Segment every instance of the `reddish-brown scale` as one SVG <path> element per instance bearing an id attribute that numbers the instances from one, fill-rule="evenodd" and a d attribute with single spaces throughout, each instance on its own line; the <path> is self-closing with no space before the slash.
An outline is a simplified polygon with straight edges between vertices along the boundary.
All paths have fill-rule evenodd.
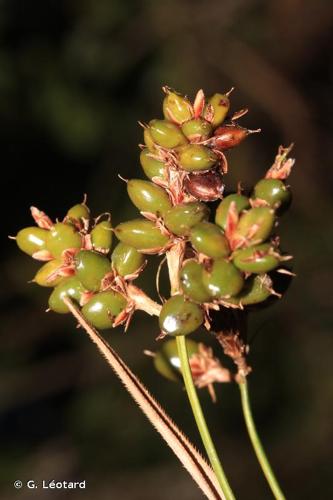
<path id="1" fill-rule="evenodd" d="M 249 134 L 255 133 L 260 131 L 260 129 L 254 130 L 250 130 L 239 126 L 235 124 L 230 125 L 224 125 L 216 129 L 214 133 L 214 137 L 211 141 L 214 148 L 223 151 L 234 147 L 239 145 Z"/>
<path id="2" fill-rule="evenodd" d="M 201 174 L 189 174 L 186 178 L 184 183 L 186 191 L 197 199 L 203 201 L 214 201 L 221 198 L 224 190 L 223 177 L 219 172 L 215 171 L 211 171 Z"/>

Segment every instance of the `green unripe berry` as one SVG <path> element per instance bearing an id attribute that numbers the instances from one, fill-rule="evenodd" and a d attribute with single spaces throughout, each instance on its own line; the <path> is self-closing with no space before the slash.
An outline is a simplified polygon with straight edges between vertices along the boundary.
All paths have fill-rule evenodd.
<path id="1" fill-rule="evenodd" d="M 105 291 L 97 294 L 92 297 L 87 304 L 84 305 L 81 312 L 86 319 L 97 329 L 108 329 L 113 327 L 114 319 L 126 308 L 127 302 L 124 296 L 117 292 L 113 291 Z"/>
<path id="2" fill-rule="evenodd" d="M 237 295 L 243 287 L 244 281 L 242 274 L 231 262 L 224 259 L 217 259 L 208 265 L 203 271 L 202 277 L 203 283 L 210 296 L 217 299 Z"/>
<path id="3" fill-rule="evenodd" d="M 119 275 L 124 276 L 130 275 L 134 273 L 141 267 L 144 261 L 144 257 L 142 253 L 138 252 L 135 248 L 124 243 L 120 242 L 115 248 L 112 254 L 111 258 L 113 266 Z"/>
<path id="4" fill-rule="evenodd" d="M 163 112 L 166 119 L 171 121 L 177 124 L 180 124 L 186 121 L 191 119 L 193 115 L 193 110 L 191 104 L 188 99 L 174 92 L 169 92 L 166 96 L 163 101 Z"/>
<path id="5" fill-rule="evenodd" d="M 189 141 L 198 142 L 203 141 L 209 138 L 212 134 L 213 129 L 211 124 L 202 118 L 198 118 L 187 121 L 183 124 L 181 128 L 183 133 Z"/>
<path id="6" fill-rule="evenodd" d="M 276 268 L 280 261 L 278 253 L 274 251 L 274 250 L 270 244 L 266 243 L 267 244 L 255 245 L 250 247 L 235 251 L 233 254 L 233 261 L 236 266 L 243 271 L 247 272 L 256 273 L 265 273 L 270 271 Z"/>
<path id="7" fill-rule="evenodd" d="M 175 295 L 165 302 L 161 310 L 159 318 L 159 323 L 160 327 L 163 332 L 172 336 L 186 335 L 196 330 L 203 323 L 204 317 L 202 309 L 198 304 L 185 300 L 182 295 Z"/>
<path id="8" fill-rule="evenodd" d="M 149 149 L 146 148 L 141 151 L 140 156 L 140 162 L 145 174 L 149 179 L 153 179 L 155 177 L 162 179 L 164 178 L 164 174 L 165 168 L 164 163 L 151 157 Z"/>
<path id="9" fill-rule="evenodd" d="M 178 147 L 187 143 L 187 139 L 183 134 L 178 126 L 173 123 L 166 120 L 162 120 L 154 119 L 149 122 L 149 128 L 151 136 L 154 142 L 160 146 L 168 149 L 172 149 Z"/>
<path id="10" fill-rule="evenodd" d="M 90 234 L 91 240 L 92 245 L 95 250 L 100 251 L 104 253 L 108 253 L 111 248 L 113 235 L 112 226 L 111 222 L 109 220 L 105 220 L 100 222 L 95 225 Z"/>
<path id="11" fill-rule="evenodd" d="M 67 217 L 70 219 L 78 220 L 83 219 L 89 219 L 90 215 L 90 211 L 88 207 L 83 203 L 79 204 L 77 204 L 70 208 L 67 213 Z"/>
<path id="12" fill-rule="evenodd" d="M 252 196 L 254 199 L 258 198 L 266 201 L 272 208 L 278 209 L 286 208 L 289 206 L 291 199 L 291 193 L 286 186 L 282 180 L 276 179 L 271 179 L 262 179 L 255 185 Z"/>
<path id="13" fill-rule="evenodd" d="M 248 305 L 252 305 L 260 303 L 266 300 L 272 293 L 272 281 L 267 274 L 260 274 L 251 276 L 246 280 L 243 288 L 237 296 L 225 300 L 230 303 L 241 306 Z"/>
<path id="14" fill-rule="evenodd" d="M 144 131 L 144 142 L 150 152 L 152 153 L 156 152 L 156 147 L 153 139 L 149 128 L 145 128 Z"/>
<path id="15" fill-rule="evenodd" d="M 154 222 L 143 219 L 135 219 L 119 224 L 115 229 L 115 234 L 120 241 L 141 251 L 164 247 L 169 242 L 169 238 L 161 232 Z"/>
<path id="16" fill-rule="evenodd" d="M 209 99 L 209 103 L 213 108 L 214 112 L 214 116 L 212 121 L 212 125 L 214 128 L 220 125 L 225 119 L 228 113 L 230 106 L 230 102 L 228 96 L 224 94 L 216 93 Z"/>
<path id="17" fill-rule="evenodd" d="M 217 155 L 209 148 L 202 145 L 191 144 L 181 148 L 179 155 L 179 162 L 182 169 L 189 172 L 203 171 L 212 168 L 218 160 Z"/>
<path id="18" fill-rule="evenodd" d="M 34 277 L 32 281 L 43 287 L 52 287 L 56 286 L 60 283 L 65 279 L 67 279 L 62 276 L 57 276 L 51 280 L 47 279 L 64 263 L 59 259 L 54 259 L 47 262 L 41 266 Z"/>
<path id="19" fill-rule="evenodd" d="M 245 238 L 248 243 L 256 244 L 265 241 L 271 233 L 274 225 L 275 217 L 274 210 L 268 207 L 258 207 L 256 208 L 252 208 L 242 214 L 237 225 L 236 232 L 237 237 Z"/>
<path id="20" fill-rule="evenodd" d="M 77 231 L 74 226 L 68 224 L 62 223 L 57 223 L 49 230 L 46 245 L 47 250 L 56 258 L 60 258 L 64 250 L 76 248 L 81 248 L 82 244 L 82 237 Z"/>
<path id="21" fill-rule="evenodd" d="M 169 197 L 165 190 L 151 182 L 138 179 L 132 179 L 127 182 L 127 191 L 130 198 L 133 203 L 140 211 L 153 213 L 157 216 L 161 216 L 172 207 L 172 205 Z"/>
<path id="22" fill-rule="evenodd" d="M 65 314 L 69 312 L 67 305 L 63 301 L 63 297 L 68 297 L 78 303 L 79 303 L 83 292 L 85 291 L 83 286 L 76 275 L 72 277 L 66 278 L 58 285 L 54 289 L 49 298 L 49 308 L 54 311 L 61 314 Z"/>
<path id="23" fill-rule="evenodd" d="M 235 202 L 238 215 L 242 211 L 250 207 L 249 199 L 245 196 L 238 194 L 232 194 L 225 197 L 220 203 L 217 208 L 215 218 L 215 223 L 224 229 L 226 228 L 226 224 L 227 218 L 228 213 L 231 202 Z"/>
<path id="24" fill-rule="evenodd" d="M 198 223 L 208 219 L 209 215 L 209 208 L 205 204 L 198 202 L 191 202 L 177 205 L 172 208 L 165 214 L 164 218 L 164 222 L 167 228 L 173 233 L 178 236 L 187 236 L 189 233 L 192 227 Z"/>
<path id="25" fill-rule="evenodd" d="M 180 275 L 180 280 L 182 289 L 185 295 L 195 302 L 202 303 L 210 301 L 210 295 L 207 290 L 203 284 L 202 276 L 203 270 L 203 266 L 199 263 L 193 260 L 189 260 L 191 261 L 187 261 L 181 270 Z"/>
<path id="26" fill-rule="evenodd" d="M 161 375 L 170 380 L 177 382 L 182 380 L 181 369 L 181 364 L 175 339 L 171 338 L 163 343 L 161 348 L 157 351 L 155 356 L 153 360 L 155 368 Z M 198 343 L 190 339 L 186 339 L 186 344 L 187 352 L 190 359 L 193 354 L 195 354 L 198 352 Z"/>
<path id="27" fill-rule="evenodd" d="M 199 252 L 213 258 L 219 258 L 228 256 L 230 252 L 228 241 L 223 232 L 217 225 L 207 222 L 202 222 L 192 227 L 190 234 L 190 240 L 193 247 Z"/>
<path id="28" fill-rule="evenodd" d="M 35 253 L 46 248 L 46 243 L 49 231 L 45 229 L 34 226 L 25 228 L 19 231 L 16 237 L 16 242 L 19 248 L 25 253 L 31 256 Z"/>
<path id="29" fill-rule="evenodd" d="M 90 291 L 96 292 L 100 290 L 101 282 L 105 275 L 111 271 L 111 264 L 108 258 L 96 252 L 88 250 L 82 250 L 75 256 L 75 263 L 76 275 L 86 289 Z"/>

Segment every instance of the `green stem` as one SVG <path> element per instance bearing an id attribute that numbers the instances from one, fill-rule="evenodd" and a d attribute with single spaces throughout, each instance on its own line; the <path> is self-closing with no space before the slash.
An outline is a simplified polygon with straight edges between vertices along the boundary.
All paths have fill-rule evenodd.
<path id="1" fill-rule="evenodd" d="M 186 390 L 191 406 L 194 417 L 201 437 L 212 467 L 216 475 L 226 500 L 234 500 L 235 498 L 224 472 L 208 429 L 195 386 L 194 385 L 187 352 L 185 336 L 181 335 L 176 337 L 178 353 L 181 363 L 181 368 Z"/>
<path id="2" fill-rule="evenodd" d="M 240 389 L 241 396 L 242 408 L 249 436 L 258 460 L 275 498 L 278 500 L 285 500 L 285 497 L 281 490 L 278 482 L 270 465 L 261 442 L 259 438 L 253 418 L 250 404 L 247 380 L 244 377 L 244 380 L 238 384 Z"/>

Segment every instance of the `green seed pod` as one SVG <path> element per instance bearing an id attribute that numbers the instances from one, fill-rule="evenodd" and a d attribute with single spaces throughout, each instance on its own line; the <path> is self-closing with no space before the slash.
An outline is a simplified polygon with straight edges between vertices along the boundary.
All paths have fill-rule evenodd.
<path id="1" fill-rule="evenodd" d="M 111 222 L 109 220 L 105 220 L 98 223 L 96 225 L 92 230 L 90 234 L 92 244 L 94 249 L 103 253 L 108 253 L 111 248 L 113 235 Z"/>
<path id="2" fill-rule="evenodd" d="M 60 259 L 54 259 L 47 262 L 41 266 L 34 277 L 32 281 L 43 287 L 54 287 L 66 279 L 66 278 L 62 276 L 58 276 L 50 280 L 48 279 L 50 275 L 56 271 L 63 263 Z"/>
<path id="3" fill-rule="evenodd" d="M 245 196 L 238 194 L 232 194 L 225 197 L 221 202 L 217 208 L 215 218 L 215 223 L 224 229 L 226 228 L 227 216 L 231 202 L 235 202 L 238 215 L 242 211 L 250 207 L 249 199 Z"/>
<path id="4" fill-rule="evenodd" d="M 179 127 L 173 123 L 166 120 L 162 120 L 154 119 L 149 122 L 149 128 L 153 141 L 160 146 L 165 147 L 163 148 L 171 149 L 187 144 L 188 141 L 181 131 Z"/>
<path id="5" fill-rule="evenodd" d="M 238 294 L 244 286 L 244 280 L 242 274 L 231 262 L 223 259 L 216 259 L 204 269 L 202 276 L 203 283 L 207 290 L 213 298 L 220 298 L 233 296 Z"/>
<path id="6" fill-rule="evenodd" d="M 181 369 L 181 364 L 178 353 L 176 340 L 172 338 L 163 343 L 161 348 L 157 351 L 155 356 L 153 359 L 154 365 L 157 371 L 163 376 L 168 379 L 172 381 L 178 382 L 182 380 Z M 193 354 L 195 354 L 198 352 L 198 343 L 190 339 L 186 339 L 186 344 L 187 352 L 190 359 Z"/>
<path id="7" fill-rule="evenodd" d="M 120 224 L 114 229 L 117 237 L 120 241 L 141 251 L 164 247 L 168 242 L 168 237 L 162 233 L 158 227 L 156 227 L 155 223 L 151 221 L 143 219 L 135 219 Z"/>
<path id="8" fill-rule="evenodd" d="M 232 304 L 239 305 L 252 305 L 260 303 L 266 300 L 272 293 L 272 280 L 267 274 L 251 275 L 245 282 L 244 287 L 241 291 L 237 296 L 226 299 L 226 301 Z"/>
<path id="9" fill-rule="evenodd" d="M 124 276 L 130 275 L 134 273 L 141 267 L 144 261 L 144 257 L 142 253 L 138 252 L 135 248 L 124 243 L 120 242 L 115 248 L 112 254 L 111 258 L 113 266 L 119 275 Z"/>
<path id="10" fill-rule="evenodd" d="M 83 286 L 76 275 L 72 277 L 66 278 L 58 285 L 54 289 L 49 298 L 49 308 L 57 313 L 64 314 L 69 312 L 68 308 L 64 302 L 63 303 L 63 298 L 67 296 L 71 299 L 78 303 L 79 303 L 83 292 L 85 291 Z"/>
<path id="11" fill-rule="evenodd" d="M 80 220 L 81 219 L 89 219 L 90 215 L 90 211 L 88 207 L 83 203 L 79 204 L 77 204 L 70 208 L 67 213 L 67 217 L 70 219 Z"/>
<path id="12" fill-rule="evenodd" d="M 228 241 L 224 235 L 222 230 L 216 225 L 212 223 L 206 222 L 202 222 L 192 227 L 190 235 L 190 240 L 192 245 L 197 251 L 206 255 L 213 258 L 219 258 L 228 256 L 230 252 Z"/>
<path id="13" fill-rule="evenodd" d="M 82 311 L 83 316 L 97 329 L 108 329 L 113 327 L 114 319 L 126 308 L 127 302 L 124 296 L 117 292 L 113 291 L 106 291 L 98 293 L 91 298 L 88 303 L 83 306 Z"/>
<path id="14" fill-rule="evenodd" d="M 224 94 L 216 93 L 209 99 L 209 103 L 213 108 L 214 112 L 214 116 L 212 121 L 212 125 L 214 128 L 220 125 L 225 119 L 228 113 L 230 106 L 230 102 L 228 96 Z"/>
<path id="15" fill-rule="evenodd" d="M 156 152 L 156 147 L 153 139 L 149 128 L 145 128 L 144 131 L 144 142 L 150 152 L 152 153 Z"/>
<path id="16" fill-rule="evenodd" d="M 191 119 L 193 115 L 193 110 L 191 104 L 188 99 L 174 92 L 169 92 L 164 99 L 163 104 L 163 112 L 166 119 L 177 124 L 180 124 L 186 121 Z"/>
<path id="17" fill-rule="evenodd" d="M 132 179 L 127 182 L 127 191 L 130 198 L 133 203 L 140 211 L 153 213 L 157 216 L 161 216 L 172 207 L 172 205 L 169 197 L 165 190 L 151 182 L 138 179 Z"/>
<path id="18" fill-rule="evenodd" d="M 31 256 L 35 253 L 46 248 L 46 243 L 49 231 L 45 229 L 34 226 L 25 228 L 19 231 L 16 237 L 16 242 L 19 248 L 25 253 Z"/>
<path id="19" fill-rule="evenodd" d="M 177 205 L 172 208 L 165 214 L 164 218 L 164 222 L 166 226 L 170 231 L 178 236 L 185 236 L 189 235 L 191 228 L 198 223 L 208 219 L 209 215 L 209 208 L 205 204 L 198 202 L 191 202 Z"/>
<path id="20" fill-rule="evenodd" d="M 76 275 L 86 289 L 90 291 L 96 292 L 100 290 L 101 282 L 105 275 L 111 271 L 111 264 L 108 258 L 96 252 L 87 250 L 82 250 L 75 256 L 75 261 Z"/>
<path id="21" fill-rule="evenodd" d="M 258 198 L 266 201 L 272 208 L 277 209 L 277 208 L 282 209 L 286 208 L 290 205 L 291 199 L 291 193 L 286 186 L 282 180 L 276 179 L 271 179 L 262 179 L 255 185 L 252 196 L 254 199 Z"/>
<path id="22" fill-rule="evenodd" d="M 259 207 L 250 209 L 241 215 L 236 230 L 237 237 L 243 237 L 247 239 L 248 243 L 252 242 L 256 244 L 266 240 L 271 233 L 274 225 L 275 218 L 274 210 L 268 207 Z M 255 229 L 253 233 L 253 229 Z"/>
<path id="23" fill-rule="evenodd" d="M 202 145 L 191 144 L 184 147 L 180 150 L 179 157 L 179 162 L 182 169 L 189 172 L 202 171 L 207 170 L 211 168 L 215 165 L 218 160 L 217 155 L 209 148 Z"/>
<path id="24" fill-rule="evenodd" d="M 243 271 L 247 272 L 256 273 L 265 273 L 270 271 L 276 268 L 280 262 L 279 255 L 268 242 L 267 244 L 256 245 L 246 248 L 238 250 L 233 253 L 233 261 L 236 266 Z"/>
<path id="25" fill-rule="evenodd" d="M 164 178 L 164 174 L 165 168 L 164 163 L 151 157 L 149 149 L 146 148 L 141 151 L 140 156 L 140 162 L 145 174 L 149 179 L 153 179 L 155 177 L 162 179 Z"/>
<path id="26" fill-rule="evenodd" d="M 204 286 L 202 280 L 203 266 L 199 263 L 193 260 L 190 260 L 185 263 L 180 273 L 180 280 L 183 292 L 187 296 L 192 300 L 199 303 L 210 302 L 210 295 Z"/>
<path id="27" fill-rule="evenodd" d="M 211 137 L 213 129 L 211 124 L 202 118 L 196 118 L 183 123 L 182 127 L 182 131 L 189 141 L 198 142 L 203 141 Z"/>
<path id="28" fill-rule="evenodd" d="M 60 258 L 64 250 L 75 248 L 81 248 L 82 244 L 82 237 L 77 231 L 74 226 L 68 224 L 62 223 L 56 223 L 51 229 L 48 234 L 46 245 L 47 250 L 56 258 Z"/>
<path id="29" fill-rule="evenodd" d="M 204 317 L 203 312 L 200 306 L 184 299 L 183 295 L 175 295 L 165 302 L 161 310 L 159 318 L 159 323 L 161 330 L 165 333 L 173 336 L 182 335 L 186 335 L 196 330 L 203 323 Z"/>

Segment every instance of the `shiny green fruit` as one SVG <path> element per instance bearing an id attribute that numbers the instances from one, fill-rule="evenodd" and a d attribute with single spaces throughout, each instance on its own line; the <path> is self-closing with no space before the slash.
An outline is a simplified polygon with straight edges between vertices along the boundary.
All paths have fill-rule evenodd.
<path id="1" fill-rule="evenodd" d="M 180 275 L 180 280 L 182 289 L 184 294 L 188 297 L 195 302 L 201 303 L 210 302 L 210 295 L 204 285 L 202 280 L 203 266 L 199 263 L 193 260 L 188 260 L 185 264 L 181 270 Z"/>
<path id="2" fill-rule="evenodd" d="M 19 248 L 25 253 L 31 256 L 35 253 L 46 248 L 46 243 L 49 231 L 45 229 L 34 226 L 23 229 L 19 231 L 16 237 L 16 242 Z"/>
<path id="3" fill-rule="evenodd" d="M 236 205 L 236 209 L 238 214 L 242 211 L 250 207 L 249 199 L 245 196 L 238 194 L 232 194 L 225 197 L 220 203 L 217 208 L 215 218 L 215 223 L 224 229 L 226 228 L 227 217 L 230 205 L 234 201 Z"/>
<path id="4" fill-rule="evenodd" d="M 199 252 L 213 258 L 219 258 L 228 256 L 230 252 L 228 241 L 220 227 L 212 223 L 206 222 L 202 222 L 192 227 L 190 235 L 190 240 L 193 247 Z"/>
<path id="5" fill-rule="evenodd" d="M 150 131 L 149 128 L 145 128 L 144 131 L 144 142 L 150 152 L 152 153 L 156 152 L 156 147 Z"/>
<path id="6" fill-rule="evenodd" d="M 141 151 L 140 156 L 140 162 L 145 174 L 149 179 L 153 179 L 155 177 L 162 179 L 164 178 L 165 167 L 164 163 L 150 156 L 152 154 L 147 147 Z"/>
<path id="7" fill-rule="evenodd" d="M 272 293 L 272 281 L 267 274 L 260 274 L 251 276 L 246 280 L 243 288 L 238 295 L 227 300 L 227 302 L 233 304 L 241 306 L 258 304 L 266 300 Z"/>
<path id="8" fill-rule="evenodd" d="M 237 295 L 243 287 L 244 281 L 242 273 L 229 261 L 222 259 L 216 259 L 204 269 L 202 276 L 203 283 L 206 289 L 212 297 L 217 299 Z"/>
<path id="9" fill-rule="evenodd" d="M 94 251 L 86 250 L 81 250 L 75 257 L 75 263 L 76 275 L 86 289 L 90 291 L 96 292 L 100 290 L 101 282 L 105 275 L 111 271 L 111 264 L 109 258 Z"/>
<path id="10" fill-rule="evenodd" d="M 190 101 L 186 98 L 174 92 L 169 92 L 166 96 L 163 101 L 163 112 L 166 119 L 177 124 L 180 124 L 186 121 L 191 119 L 193 115 L 193 110 Z"/>
<path id="11" fill-rule="evenodd" d="M 225 119 L 228 113 L 230 106 L 230 102 L 228 96 L 224 94 L 216 93 L 210 98 L 208 102 L 212 107 L 214 111 L 214 117 L 213 115 L 212 125 L 214 128 L 220 125 Z"/>
<path id="12" fill-rule="evenodd" d="M 59 259 L 53 259 L 43 264 L 37 272 L 32 281 L 43 287 L 52 287 L 56 286 L 60 283 L 65 279 L 64 277 L 59 275 L 52 279 L 48 279 L 53 273 L 63 265 L 63 262 Z"/>
<path id="13" fill-rule="evenodd" d="M 152 182 L 138 179 L 132 179 L 127 182 L 127 191 L 130 198 L 133 203 L 140 211 L 152 213 L 159 217 L 172 207 L 170 199 L 166 191 Z"/>
<path id="14" fill-rule="evenodd" d="M 278 179 L 262 179 L 255 185 L 254 190 L 252 196 L 254 199 L 258 198 L 264 200 L 273 208 L 286 208 L 289 206 L 291 199 L 291 192 L 286 186 L 284 182 Z"/>
<path id="15" fill-rule="evenodd" d="M 105 220 L 100 222 L 95 225 L 90 234 L 92 244 L 94 249 L 103 253 L 108 253 L 111 248 L 113 235 L 112 226 L 111 222 L 109 220 Z"/>
<path id="16" fill-rule="evenodd" d="M 141 251 L 164 247 L 169 242 L 169 238 L 161 232 L 154 222 L 143 219 L 135 219 L 119 224 L 115 229 L 115 234 L 120 241 Z"/>
<path id="17" fill-rule="evenodd" d="M 177 205 L 172 208 L 165 214 L 164 219 L 165 226 L 173 233 L 178 236 L 187 236 L 193 226 L 203 221 L 208 219 L 209 215 L 209 208 L 205 204 L 198 202 L 191 202 Z"/>
<path id="18" fill-rule="evenodd" d="M 186 335 L 196 330 L 203 323 L 204 317 L 202 309 L 199 305 L 184 299 L 183 295 L 175 295 L 165 302 L 161 310 L 159 318 L 159 323 L 160 327 L 163 332 L 172 336 Z"/>
<path id="19" fill-rule="evenodd" d="M 68 297 L 78 303 L 79 303 L 83 292 L 85 291 L 83 286 L 76 275 L 72 277 L 66 278 L 58 285 L 54 289 L 49 298 L 49 308 L 57 313 L 64 314 L 69 312 L 67 305 L 63 301 L 63 297 Z"/>
<path id="20" fill-rule="evenodd" d="M 209 148 L 202 145 L 191 144 L 181 148 L 179 155 L 179 163 L 182 169 L 186 171 L 191 172 L 202 171 L 207 170 L 214 166 L 218 159 L 217 155 Z"/>
<path id="21" fill-rule="evenodd" d="M 120 242 L 115 248 L 112 254 L 111 258 L 113 266 L 119 275 L 124 276 L 130 275 L 134 273 L 141 267 L 144 262 L 144 257 L 142 253 L 138 252 L 135 248 L 124 243 Z"/>
<path id="22" fill-rule="evenodd" d="M 108 329 L 113 327 L 114 319 L 126 308 L 127 302 L 124 296 L 117 292 L 113 291 L 104 291 L 106 292 L 101 292 L 93 296 L 88 303 L 83 306 L 82 311 L 83 316 L 97 329 Z"/>
<path id="23" fill-rule="evenodd" d="M 149 130 L 154 143 L 158 144 L 158 145 L 168 149 L 172 149 L 184 145 L 188 142 L 186 138 L 183 134 L 178 126 L 171 122 L 167 120 L 162 120 L 154 119 L 149 122 Z"/>
<path id="24" fill-rule="evenodd" d="M 84 219 L 89 219 L 90 215 L 90 211 L 88 207 L 83 203 L 79 204 L 77 204 L 72 207 L 68 210 L 67 215 L 68 218 L 77 220 Z"/>
<path id="25" fill-rule="evenodd" d="M 82 244 L 82 237 L 77 231 L 74 226 L 68 224 L 62 223 L 56 223 L 49 231 L 47 240 L 46 245 L 47 250 L 56 258 L 60 258 L 64 250 L 76 248 L 81 248 Z"/>
<path id="26" fill-rule="evenodd" d="M 270 235 L 274 226 L 275 218 L 274 210 L 268 207 L 260 207 L 256 208 L 252 208 L 242 214 L 237 225 L 236 232 L 237 237 L 245 238 L 248 243 L 254 243 L 256 244 L 266 240 Z"/>
<path id="27" fill-rule="evenodd" d="M 153 360 L 155 368 L 161 375 L 170 380 L 177 382 L 182 380 L 181 369 L 181 364 L 177 348 L 177 344 L 175 339 L 171 338 L 163 343 L 161 348 L 157 351 L 155 356 Z M 192 355 L 198 353 L 198 343 L 190 339 L 186 339 L 186 346 L 189 359 L 190 359 Z"/>
<path id="28" fill-rule="evenodd" d="M 189 141 L 198 142 L 203 141 L 207 139 L 212 135 L 213 129 L 211 124 L 202 118 L 196 118 L 183 123 L 182 127 L 182 131 Z"/>
<path id="29" fill-rule="evenodd" d="M 273 248 L 270 244 L 266 243 L 267 244 L 255 245 L 250 247 L 235 251 L 233 254 L 233 261 L 236 266 L 243 271 L 247 272 L 256 273 L 265 273 L 270 271 L 276 268 L 280 262 L 279 255 Z"/>

